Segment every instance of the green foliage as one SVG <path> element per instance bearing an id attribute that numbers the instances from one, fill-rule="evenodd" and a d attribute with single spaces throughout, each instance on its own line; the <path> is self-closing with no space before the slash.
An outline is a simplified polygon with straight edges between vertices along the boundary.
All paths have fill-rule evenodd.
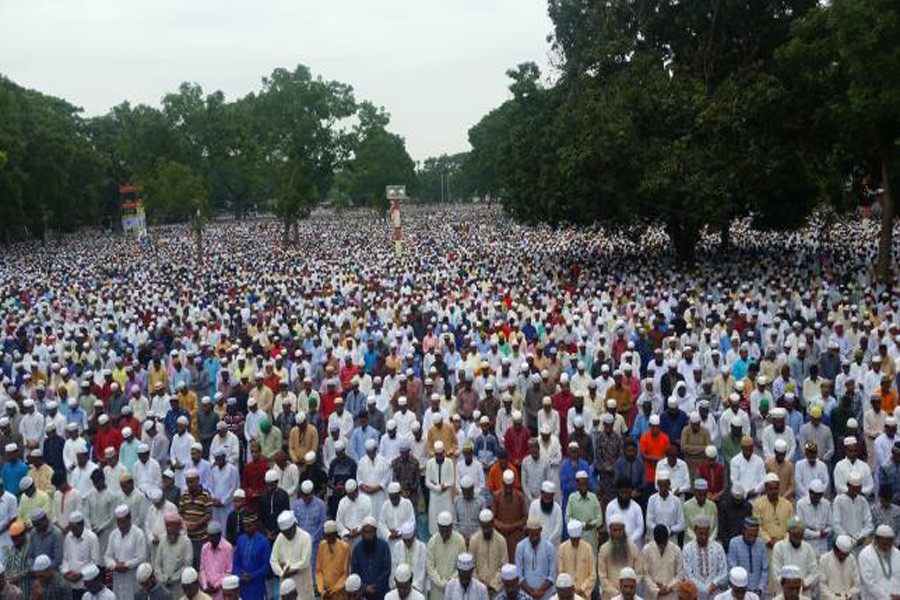
<path id="1" fill-rule="evenodd" d="M 470 159 L 470 153 L 458 153 L 453 155 L 443 155 L 436 157 L 430 157 L 423 161 L 417 171 L 419 186 L 416 197 L 424 202 L 456 201 L 461 199 L 465 200 L 479 194 L 479 186 L 470 167 L 474 164 Z"/>
<path id="2" fill-rule="evenodd" d="M 188 166 L 174 161 L 161 159 L 156 167 L 151 177 L 147 180 L 146 191 L 148 218 L 152 223 L 166 223 L 192 220 L 201 221 L 209 217 L 210 209 L 207 189 L 203 179 Z"/>

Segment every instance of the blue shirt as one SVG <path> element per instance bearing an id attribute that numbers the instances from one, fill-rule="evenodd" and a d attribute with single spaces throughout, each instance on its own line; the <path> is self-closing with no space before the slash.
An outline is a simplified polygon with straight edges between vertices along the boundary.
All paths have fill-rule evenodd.
<path id="1" fill-rule="evenodd" d="M 748 590 L 766 590 L 768 583 L 768 560 L 765 545 L 758 537 L 753 545 L 748 545 L 741 534 L 730 539 L 728 550 L 728 565 L 729 569 L 739 566 L 743 567 L 748 573 Z"/>
<path id="2" fill-rule="evenodd" d="M 370 598 L 383 598 L 389 589 L 389 580 L 392 573 L 392 564 L 390 548 L 387 542 L 382 539 L 376 537 L 370 545 L 362 539 L 352 550 L 350 565 L 350 572 L 359 575 L 363 589 L 369 585 L 376 585 L 375 594 Z"/>
<path id="3" fill-rule="evenodd" d="M 263 600 L 267 597 L 266 592 L 266 578 L 269 572 L 270 553 L 271 549 L 269 543 L 261 533 L 257 533 L 251 537 L 244 533 L 237 538 L 237 544 L 234 550 L 233 557 L 232 573 L 240 578 L 245 572 L 251 580 L 247 583 L 240 583 L 240 598 L 247 600 Z"/>
<path id="4" fill-rule="evenodd" d="M 377 430 L 367 425 L 364 429 L 356 427 L 351 434 L 348 450 L 348 455 L 356 461 L 360 461 L 361 457 L 366 455 L 365 444 L 368 439 L 373 439 L 377 444 L 380 440 L 380 436 Z"/>
<path id="5" fill-rule="evenodd" d="M 0 470 L 0 477 L 2 479 L 5 490 L 18 497 L 20 495 L 19 484 L 22 478 L 27 475 L 29 468 L 23 461 L 17 459 L 12 463 L 4 463 Z"/>
<path id="6" fill-rule="evenodd" d="M 298 498 L 294 501 L 293 510 L 299 528 L 308 533 L 312 539 L 312 547 L 314 550 L 311 555 L 311 566 L 314 573 L 318 547 L 320 542 L 324 536 L 324 524 L 327 519 L 325 503 L 320 498 L 313 496 L 312 500 L 307 504 L 303 498 Z"/>
<path id="7" fill-rule="evenodd" d="M 546 581 L 551 584 L 543 598 L 550 598 L 554 593 L 554 586 L 556 575 L 557 556 L 555 547 L 545 540 L 541 539 L 536 548 L 532 544 L 530 539 L 526 537 L 517 544 L 515 552 L 515 563 L 521 578 L 531 589 L 539 589 Z"/>

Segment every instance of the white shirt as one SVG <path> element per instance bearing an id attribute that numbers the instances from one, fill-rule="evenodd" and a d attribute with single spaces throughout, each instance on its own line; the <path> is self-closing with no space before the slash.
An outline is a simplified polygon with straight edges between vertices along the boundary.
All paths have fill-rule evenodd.
<path id="1" fill-rule="evenodd" d="M 683 501 L 674 494 L 670 492 L 665 499 L 658 493 L 653 494 L 648 501 L 646 521 L 646 527 L 647 531 L 652 532 L 657 524 L 667 525 L 671 537 L 671 535 L 683 532 L 685 529 L 685 519 L 683 511 Z"/>
<path id="2" fill-rule="evenodd" d="M 239 441 L 236 435 L 227 430 L 224 439 L 218 432 L 213 438 L 210 445 L 210 456 L 214 456 L 216 450 L 221 447 L 226 450 L 226 461 L 237 466 L 239 455 Z"/>
<path id="3" fill-rule="evenodd" d="M 874 482 L 871 470 L 867 463 L 858 459 L 852 464 L 848 458 L 844 458 L 835 465 L 834 472 L 834 480 L 835 492 L 838 494 L 843 494 L 847 492 L 847 483 L 850 473 L 854 471 L 862 478 L 862 495 L 869 496 L 874 492 Z"/>
<path id="4" fill-rule="evenodd" d="M 627 509 L 623 510 L 615 498 L 607 504 L 605 517 L 606 517 L 605 523 L 608 525 L 614 517 L 621 517 L 625 524 L 625 529 L 626 535 L 638 548 L 642 548 L 644 529 L 644 517 L 641 508 L 636 501 L 632 500 Z"/>
<path id="5" fill-rule="evenodd" d="M 814 479 L 818 479 L 826 485 L 825 493 L 828 494 L 830 486 L 830 479 L 827 466 L 822 460 L 816 459 L 814 465 L 810 465 L 809 461 L 805 458 L 795 463 L 794 477 L 795 491 L 795 498 L 803 498 L 808 495 L 809 485 Z"/>
<path id="6" fill-rule="evenodd" d="M 456 461 L 456 488 L 457 494 L 461 494 L 460 482 L 464 476 L 468 476 L 474 481 L 474 492 L 477 497 L 485 485 L 484 468 L 479 460 L 473 457 L 471 464 L 466 464 L 464 456 Z"/>
<path id="7" fill-rule="evenodd" d="M 135 486 L 138 490 L 146 494 L 153 488 L 162 486 L 161 477 L 161 470 L 158 462 L 154 458 L 149 458 L 144 462 L 138 459 L 132 468 Z"/>
<path id="8" fill-rule="evenodd" d="M 360 528 L 363 519 L 368 516 L 372 516 L 371 500 L 364 494 L 360 493 L 354 501 L 347 496 L 340 500 L 335 519 L 339 533 L 342 537 L 347 535 L 351 530 Z"/>
<path id="9" fill-rule="evenodd" d="M 561 539 L 563 518 L 560 505 L 556 502 L 553 503 L 553 507 L 549 515 L 542 511 L 540 498 L 537 498 L 530 503 L 528 518 L 530 519 L 534 518 L 540 520 L 542 524 L 542 530 L 541 535 L 542 539 L 549 541 L 554 547 L 559 546 Z"/>
<path id="10" fill-rule="evenodd" d="M 858 494 L 855 499 L 851 499 L 847 494 L 840 494 L 834 499 L 832 507 L 832 525 L 835 535 L 845 534 L 850 536 L 854 542 L 861 538 L 867 537 L 873 533 L 874 529 L 872 513 L 868 502 L 862 494 Z"/>
<path id="11" fill-rule="evenodd" d="M 380 509 L 378 524 L 379 535 L 390 544 L 399 543 L 403 543 L 399 537 L 391 541 L 390 536 L 391 531 L 399 531 L 404 523 L 415 520 L 415 510 L 410 500 L 406 498 L 401 497 L 397 505 L 395 507 L 389 498 L 385 500 Z"/>
<path id="12" fill-rule="evenodd" d="M 671 490 L 672 494 L 677 495 L 683 494 L 690 491 L 691 487 L 691 483 L 689 471 L 686 462 L 680 458 L 676 458 L 676 464 L 673 466 L 669 464 L 667 459 L 663 458 L 657 463 L 656 474 L 656 481 L 658 484 L 660 472 L 668 471 L 671 484 Z"/>
<path id="13" fill-rule="evenodd" d="M 791 428 L 785 425 L 782 432 L 775 432 L 774 425 L 770 425 L 763 430 L 761 437 L 763 455 L 766 460 L 775 457 L 775 442 L 779 439 L 784 440 L 787 445 L 786 456 L 789 458 L 794 456 L 796 442 Z"/>
<path id="14" fill-rule="evenodd" d="M 797 515 L 803 522 L 805 528 L 804 533 L 804 538 L 813 548 L 817 553 L 821 554 L 828 551 L 828 538 L 822 538 L 820 533 L 824 532 L 830 535 L 832 531 L 832 507 L 830 502 L 822 497 L 817 505 L 813 505 L 808 496 L 797 500 L 796 511 Z"/>
<path id="15" fill-rule="evenodd" d="M 56 522 L 61 528 L 68 527 L 70 515 L 74 512 L 82 512 L 83 500 L 82 494 L 76 488 L 71 488 L 64 494 L 58 490 L 54 491 L 53 496 L 53 505 Z"/>
<path id="16" fill-rule="evenodd" d="M 70 571 L 80 572 L 83 567 L 89 564 L 100 564 L 100 554 L 98 537 L 94 533 L 85 527 L 79 539 L 70 532 L 65 535 L 63 546 L 63 559 L 60 568 L 61 575 Z M 83 584 L 80 580 L 71 586 L 75 589 L 83 589 Z"/>
<path id="17" fill-rule="evenodd" d="M 0 535 L 0 552 L 12 546 L 12 542 L 8 530 L 8 526 L 17 518 L 18 502 L 14 495 L 4 490 L 0 495 L 0 526 L 4 526 L 5 530 Z"/>
<path id="18" fill-rule="evenodd" d="M 387 497 L 387 487 L 391 480 L 392 474 L 390 463 L 383 457 L 377 454 L 373 460 L 368 454 L 360 459 L 357 466 L 357 481 L 360 486 L 360 495 L 369 496 L 371 503 L 372 515 L 377 519 L 380 515 L 380 508 Z M 380 486 L 379 491 L 371 493 L 363 492 L 361 488 L 362 484 Z"/>
<path id="19" fill-rule="evenodd" d="M 730 463 L 732 484 L 739 483 L 743 486 L 745 490 L 758 494 L 762 492 L 764 487 L 765 469 L 763 460 L 756 454 L 751 455 L 749 460 L 745 458 L 742 452 L 740 452 L 733 457 Z"/>
<path id="20" fill-rule="evenodd" d="M 891 596 L 900 594 L 900 550 L 891 547 L 889 559 L 883 562 L 874 544 L 870 544 L 860 552 L 858 559 L 861 589 L 861 600 L 888 600 Z"/>

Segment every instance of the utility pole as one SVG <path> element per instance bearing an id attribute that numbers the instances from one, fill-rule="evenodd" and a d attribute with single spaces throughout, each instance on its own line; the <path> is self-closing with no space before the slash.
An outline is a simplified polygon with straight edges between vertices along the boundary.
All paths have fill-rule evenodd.
<path id="1" fill-rule="evenodd" d="M 443 205 L 444 201 L 444 175 L 442 172 L 440 175 L 440 186 L 441 202 Z"/>

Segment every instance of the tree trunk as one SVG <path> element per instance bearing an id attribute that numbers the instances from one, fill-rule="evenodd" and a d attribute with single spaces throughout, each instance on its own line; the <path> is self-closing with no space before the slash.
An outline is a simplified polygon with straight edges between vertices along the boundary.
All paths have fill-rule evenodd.
<path id="1" fill-rule="evenodd" d="M 671 239 L 676 255 L 678 261 L 684 263 L 692 263 L 695 257 L 696 245 L 699 240 L 701 227 L 696 224 L 678 221 L 668 223 L 666 227 Z"/>
<path id="2" fill-rule="evenodd" d="M 883 194 L 881 201 L 881 226 L 876 274 L 879 280 L 886 284 L 890 284 L 892 261 L 892 241 L 894 218 L 894 209 L 891 188 L 891 173 L 890 164 L 891 156 L 889 152 L 881 161 L 881 170 Z"/>
<path id="3" fill-rule="evenodd" d="M 204 256 L 203 249 L 203 226 L 201 222 L 199 222 L 194 225 L 196 243 L 197 261 L 198 265 L 202 265 Z"/>
<path id="4" fill-rule="evenodd" d="M 730 233 L 731 221 L 729 218 L 722 226 L 720 230 L 720 252 L 727 252 L 730 248 L 730 244 L 731 238 Z"/>
<path id="5" fill-rule="evenodd" d="M 289 243 L 290 239 L 290 230 L 291 224 L 289 219 L 285 218 L 283 221 L 282 246 L 286 247 Z"/>

